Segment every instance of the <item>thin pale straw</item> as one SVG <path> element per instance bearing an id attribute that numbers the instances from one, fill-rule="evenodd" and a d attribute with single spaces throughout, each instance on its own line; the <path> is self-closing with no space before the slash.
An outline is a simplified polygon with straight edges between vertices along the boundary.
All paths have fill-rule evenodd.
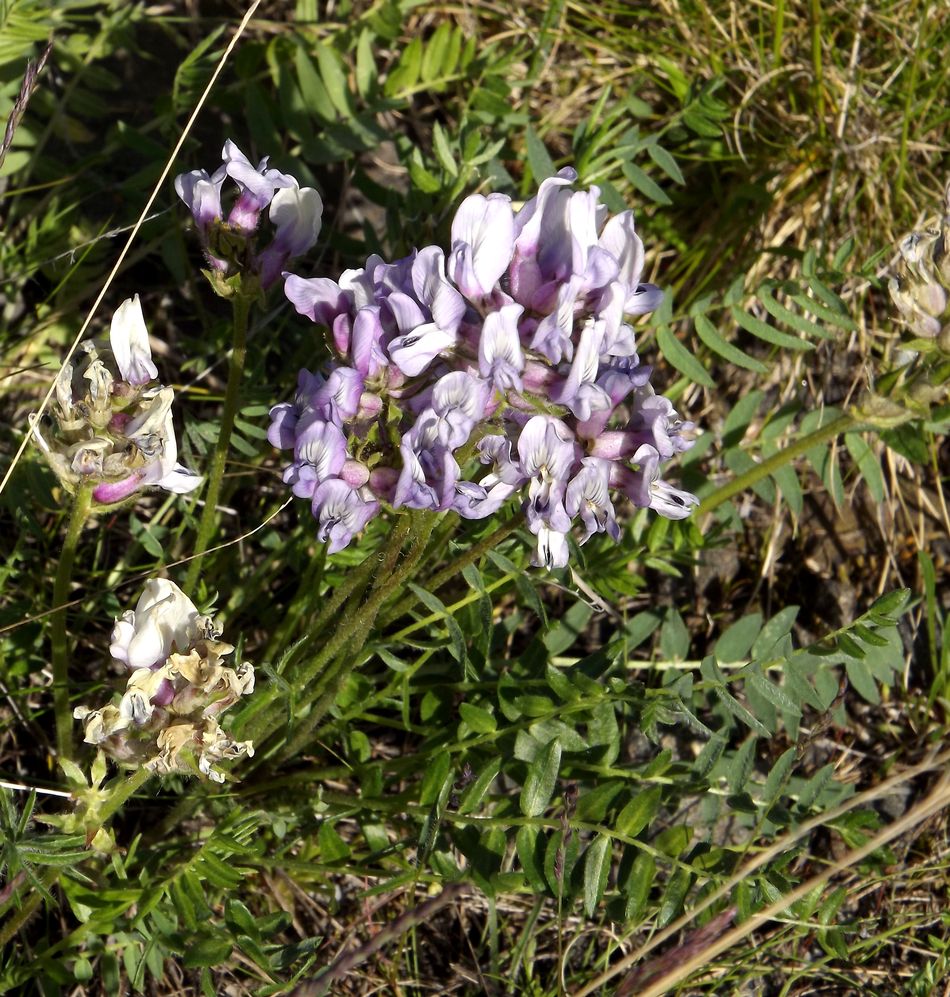
<path id="1" fill-rule="evenodd" d="M 242 542 L 261 530 L 269 523 L 293 501 L 295 497 L 291 496 L 272 512 L 260 523 L 247 532 L 211 548 L 203 554 L 197 555 L 193 554 L 163 566 L 166 570 L 188 563 L 196 557 L 201 557 L 213 553 Z M 0 628 L 0 635 L 18 628 L 29 623 L 35 622 L 61 610 L 70 608 L 80 604 L 84 598 L 78 598 L 35 614 Z M 146 578 L 153 577 L 155 573 L 153 569 L 132 576 L 121 581 L 115 588 L 119 588 L 129 585 Z"/>
<path id="2" fill-rule="evenodd" d="M 8 789 L 12 791 L 27 792 L 32 792 L 66 798 L 71 798 L 73 793 L 41 787 L 35 787 L 17 783 L 11 783 L 0 779 L 0 788 Z"/>
<path id="3" fill-rule="evenodd" d="M 852 797 L 837 807 L 807 821 L 747 862 L 728 880 L 665 929 L 656 934 L 640 948 L 621 959 L 576 993 L 573 997 L 585 997 L 641 961 L 651 951 L 684 928 L 703 911 L 714 904 L 754 871 L 786 851 L 797 841 L 811 833 L 815 829 L 861 805 L 885 795 L 891 788 L 904 783 L 926 772 L 943 767 L 950 761 L 950 750 L 941 753 L 933 752 L 922 762 L 885 780 L 877 785 Z"/>
<path id="4" fill-rule="evenodd" d="M 724 935 L 706 949 L 684 963 L 671 973 L 639 993 L 637 997 L 660 997 L 693 973 L 707 965 L 717 956 L 742 940 L 765 922 L 778 916 L 790 906 L 827 882 L 836 874 L 858 863 L 895 838 L 917 826 L 946 807 L 950 801 L 950 777 L 944 776 L 928 797 L 912 810 L 884 829 L 864 845 L 846 854 L 841 860 L 810 879 L 768 906 L 756 912 L 741 924 Z"/>

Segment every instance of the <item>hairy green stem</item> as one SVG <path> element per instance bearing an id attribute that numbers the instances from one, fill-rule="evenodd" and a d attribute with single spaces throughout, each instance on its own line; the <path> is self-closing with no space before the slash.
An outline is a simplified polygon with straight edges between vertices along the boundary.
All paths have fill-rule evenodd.
<path id="1" fill-rule="evenodd" d="M 715 490 L 701 502 L 696 512 L 696 517 L 709 513 L 734 496 L 748 489 L 766 477 L 805 453 L 811 448 L 834 438 L 860 424 L 854 416 L 846 413 L 838 417 L 826 425 L 817 429 Z"/>
<path id="2" fill-rule="evenodd" d="M 451 563 L 424 581 L 424 587 L 429 591 L 434 592 L 447 582 L 456 576 L 467 566 L 476 562 L 517 529 L 523 523 L 523 515 L 520 510 L 501 524 L 484 539 L 456 558 L 452 559 Z M 395 606 L 382 615 L 380 622 L 384 627 L 409 611 L 418 600 L 415 594 L 411 593 Z"/>
<path id="3" fill-rule="evenodd" d="M 216 512 L 238 404 L 246 357 L 246 342 L 251 300 L 240 293 L 233 298 L 233 341 L 225 399 L 217 443 L 213 454 L 206 493 L 193 554 L 186 576 L 184 590 L 189 593 L 193 592 L 200 572 L 201 556 L 209 548 L 216 524 Z"/>
<path id="4" fill-rule="evenodd" d="M 381 573 L 373 587 L 369 598 L 361 604 L 362 593 L 357 590 L 348 602 L 343 615 L 343 622 L 317 655 L 294 677 L 305 689 L 339 653 L 344 650 L 356 634 L 369 629 L 384 601 L 402 586 L 421 557 L 432 526 L 432 517 L 420 514 L 421 524 L 411 532 L 409 553 L 397 570 L 387 577 Z"/>
<path id="5" fill-rule="evenodd" d="M 277 659 L 282 649 L 290 643 L 299 626 L 303 622 L 307 605 L 313 598 L 322 578 L 326 564 L 326 546 L 320 543 L 318 553 L 312 558 L 300 577 L 296 592 L 286 610 L 283 619 L 273 632 L 261 657 L 261 661 L 272 662 Z"/>
<path id="6" fill-rule="evenodd" d="M 103 824 L 116 813 L 119 809 L 148 779 L 152 774 L 150 770 L 143 767 L 136 770 L 123 782 L 119 783 L 110 795 L 108 800 L 99 811 L 99 815 Z"/>
<path id="7" fill-rule="evenodd" d="M 411 578 L 423 556 L 436 521 L 435 514 L 421 512 L 414 526 L 410 550 L 400 566 L 387 577 L 381 574 L 366 601 L 346 614 L 346 621 L 323 649 L 308 665 L 306 670 L 299 678 L 305 686 L 312 683 L 301 706 L 312 703 L 312 709 L 280 756 L 285 760 L 298 752 L 307 744 L 311 734 L 332 704 L 339 686 L 358 660 L 359 653 L 369 638 L 378 613 L 387 600 Z"/>
<path id="8" fill-rule="evenodd" d="M 409 516 L 401 516 L 384 544 L 367 556 L 336 588 L 314 620 L 309 623 L 309 631 L 281 664 L 281 673 L 289 671 L 312 644 L 322 636 L 324 628 L 342 610 L 342 618 L 347 619 L 351 614 L 344 606 L 349 602 L 353 603 L 353 611 L 358 606 L 374 573 L 378 573 L 376 586 L 391 573 L 411 526 Z M 268 732 L 275 729 L 277 721 L 271 709 L 280 692 L 276 684 L 271 684 L 257 697 L 257 701 L 242 717 L 240 728 L 241 736 L 256 742 Z"/>
<path id="9" fill-rule="evenodd" d="M 54 584 L 53 603 L 57 610 L 50 616 L 51 656 L 57 753 L 62 758 L 71 758 L 73 722 L 69 700 L 68 659 L 68 644 L 66 622 L 66 605 L 69 601 L 73 568 L 78 541 L 92 504 L 92 484 L 80 486 L 74 497 L 68 520 L 67 530 L 58 561 Z"/>

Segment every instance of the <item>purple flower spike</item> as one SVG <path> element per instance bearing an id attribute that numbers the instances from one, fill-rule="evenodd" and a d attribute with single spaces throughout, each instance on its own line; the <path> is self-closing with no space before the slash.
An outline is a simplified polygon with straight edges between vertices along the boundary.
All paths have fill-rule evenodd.
<path id="1" fill-rule="evenodd" d="M 510 200 L 507 196 L 495 193 L 488 196 L 472 195 L 463 201 L 453 221 L 451 234 L 452 246 L 449 264 L 449 275 L 468 298 L 478 300 L 489 296 L 511 260 L 514 247 L 514 219 Z"/>
<path id="2" fill-rule="evenodd" d="M 697 500 L 661 481 L 661 465 L 691 445 L 690 424 L 681 422 L 671 403 L 650 388 L 651 367 L 640 363 L 631 317 L 654 309 L 663 297 L 659 288 L 641 282 L 645 253 L 630 211 L 610 219 L 597 187 L 575 191 L 576 172 L 566 168 L 547 180 L 516 215 L 505 195 L 472 195 L 461 204 L 452 224 L 450 251 L 428 245 L 391 264 L 372 256 L 363 269 L 346 271 L 337 282 L 286 276 L 286 293 L 299 312 L 328 327 L 340 360 L 327 383 L 310 392 L 305 403 L 274 407 L 269 438 L 278 445 L 295 444 L 296 463 L 286 473 L 298 492 L 313 490 L 313 508 L 325 538 L 336 528 L 340 548 L 353 533 L 329 501 L 385 502 L 394 509 L 451 510 L 470 520 L 493 515 L 512 497 L 523 500 L 527 524 L 538 540 L 533 563 L 555 570 L 568 564 L 572 523 L 583 523 L 582 544 L 597 532 L 621 539 L 613 502 L 616 491 L 673 519 L 686 516 Z M 470 456 L 473 442 L 484 469 L 458 467 L 456 452 Z M 282 189 L 273 201 L 291 196 Z"/>
<path id="3" fill-rule="evenodd" d="M 334 554 L 346 547 L 353 538 L 379 510 L 379 505 L 365 489 L 355 489 L 340 478 L 331 478 L 319 484 L 313 495 L 312 506 L 313 514 L 318 522 L 318 538 L 328 545 L 328 554 Z"/>

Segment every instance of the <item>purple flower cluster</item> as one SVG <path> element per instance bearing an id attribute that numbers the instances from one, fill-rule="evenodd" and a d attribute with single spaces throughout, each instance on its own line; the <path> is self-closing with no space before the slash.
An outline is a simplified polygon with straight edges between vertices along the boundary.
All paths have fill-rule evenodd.
<path id="1" fill-rule="evenodd" d="M 301 370 L 295 400 L 272 408 L 269 438 L 274 446 L 294 452 L 283 478 L 298 496 L 308 499 L 330 554 L 343 548 L 385 502 L 395 509 L 453 510 L 465 518 L 487 518 L 514 495 L 524 496 L 527 524 L 537 538 L 536 564 L 562 568 L 568 560 L 567 534 L 578 519 L 584 530 L 581 544 L 598 531 L 619 539 L 612 492 L 670 518 L 686 518 L 697 498 L 660 480 L 661 464 L 690 447 L 690 423 L 681 422 L 670 402 L 650 388 L 651 367 L 639 363 L 633 329 L 624 319 L 653 311 L 663 298 L 658 287 L 640 282 L 645 254 L 630 210 L 608 218 L 597 188 L 574 190 L 575 171 L 566 169 L 542 183 L 537 195 L 516 212 L 509 197 L 499 194 L 469 196 L 453 219 L 449 256 L 433 245 L 392 264 L 371 256 L 363 269 L 346 271 L 338 281 L 286 274 L 285 293 L 300 314 L 329 329 L 336 359 L 326 376 Z"/>
<path id="2" fill-rule="evenodd" d="M 315 244 L 321 228 L 323 203 L 318 192 L 314 188 L 301 187 L 293 176 L 268 167 L 268 156 L 255 167 L 230 138 L 222 149 L 222 164 L 212 175 L 202 169 L 176 176 L 175 190 L 191 212 L 210 267 L 220 274 L 228 274 L 234 270 L 247 269 L 257 273 L 264 290 L 271 286 L 290 259 L 304 253 Z M 274 237 L 260 253 L 248 246 L 258 227 L 261 215 L 265 208 L 274 227 Z M 222 206 L 222 187 L 229 177 L 239 191 L 225 221 Z M 250 261 L 242 259 L 250 253 Z"/>

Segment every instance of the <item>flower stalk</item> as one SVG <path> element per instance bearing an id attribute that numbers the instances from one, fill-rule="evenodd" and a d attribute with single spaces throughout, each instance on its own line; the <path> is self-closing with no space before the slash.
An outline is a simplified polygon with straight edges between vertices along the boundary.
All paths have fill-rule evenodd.
<path id="1" fill-rule="evenodd" d="M 66 534 L 58 562 L 54 585 L 53 602 L 56 610 L 51 616 L 50 630 L 51 636 L 51 656 L 57 753 L 60 758 L 70 758 L 72 753 L 72 730 L 73 724 L 69 701 L 68 658 L 68 641 L 66 623 L 66 605 L 69 601 L 73 569 L 78 541 L 92 504 L 93 484 L 87 483 L 79 487 L 74 496 L 70 511 Z"/>
<path id="2" fill-rule="evenodd" d="M 247 294 L 238 292 L 233 299 L 233 341 L 225 399 L 218 438 L 213 455 L 208 478 L 208 484 L 191 563 L 186 576 L 185 589 L 189 591 L 195 590 L 200 570 L 200 556 L 207 551 L 214 533 L 217 507 L 220 496 L 224 472 L 230 446 L 230 440 L 237 411 L 246 360 L 246 343 L 251 300 Z"/>
<path id="3" fill-rule="evenodd" d="M 293 738 L 286 746 L 281 756 L 285 760 L 292 757 L 305 747 L 314 731 L 331 706 L 342 683 L 359 662 L 359 656 L 370 636 L 379 611 L 389 598 L 400 591 L 413 576 L 424 556 L 436 519 L 435 515 L 423 512 L 418 516 L 410 537 L 410 547 L 402 563 L 389 575 L 381 575 L 365 602 L 347 614 L 347 623 L 309 664 L 299 677 L 307 687 L 300 707 L 312 704 L 308 715 L 297 727 Z"/>

